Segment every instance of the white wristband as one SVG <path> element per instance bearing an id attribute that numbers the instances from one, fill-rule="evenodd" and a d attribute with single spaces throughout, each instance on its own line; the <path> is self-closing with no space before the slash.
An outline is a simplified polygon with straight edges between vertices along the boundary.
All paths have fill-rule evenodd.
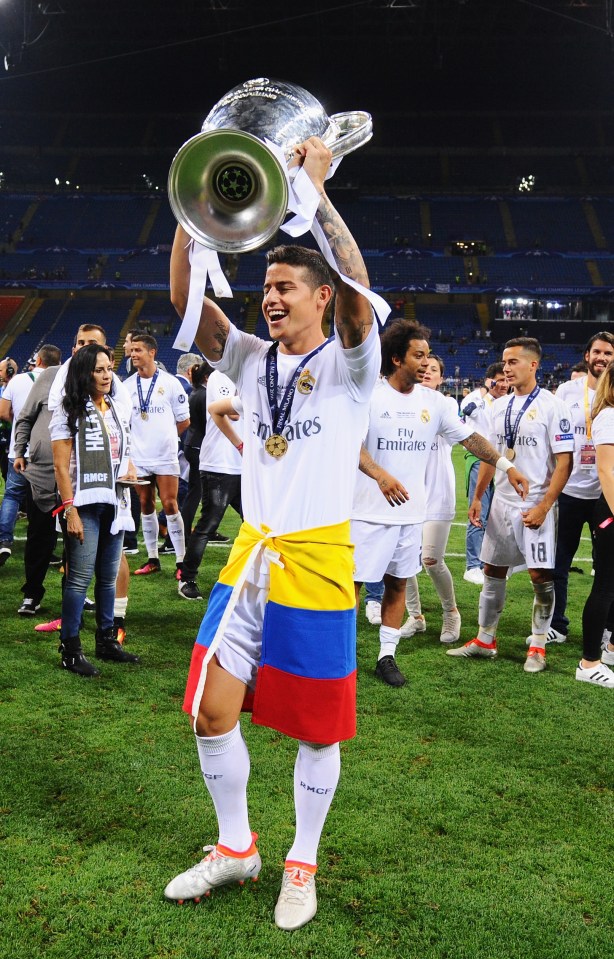
<path id="1" fill-rule="evenodd" d="M 496 463 L 496 469 L 502 470 L 502 471 L 507 473 L 512 467 L 513 463 L 505 457 L 500 456 Z"/>

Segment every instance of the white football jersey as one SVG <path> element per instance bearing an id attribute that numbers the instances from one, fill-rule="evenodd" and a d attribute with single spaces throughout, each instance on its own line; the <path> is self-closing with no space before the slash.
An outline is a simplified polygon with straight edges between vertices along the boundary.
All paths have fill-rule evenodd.
<path id="1" fill-rule="evenodd" d="M 267 452 L 264 442 L 273 434 L 266 384 L 266 356 L 271 344 L 239 330 L 231 324 L 222 360 L 212 365 L 226 373 L 236 385 L 243 404 L 244 417 L 242 489 L 242 502 L 245 520 L 255 527 L 267 526 L 279 534 L 341 523 L 349 519 L 358 466 L 361 440 L 366 431 L 369 399 L 380 369 L 381 355 L 376 322 L 364 344 L 344 350 L 337 335 L 307 363 L 295 392 L 288 422 L 282 432 L 289 445 L 284 455 L 276 459 Z M 278 401 L 303 357 L 278 354 Z"/>
<path id="2" fill-rule="evenodd" d="M 455 474 L 452 462 L 452 448 L 454 444 L 442 435 L 437 435 L 431 445 L 431 455 L 428 459 L 425 474 L 426 496 L 426 521 L 452 521 L 455 515 L 456 503 L 456 485 Z M 454 415 L 458 417 L 458 406 L 454 397 L 445 397 Z"/>
<path id="3" fill-rule="evenodd" d="M 206 420 L 206 429 L 200 451 L 199 466 L 200 470 L 233 475 L 240 475 L 242 471 L 242 455 L 218 428 L 207 409 Z M 236 394 L 236 388 L 233 382 L 224 374 L 218 370 L 214 370 L 209 377 L 207 383 L 207 405 L 221 399 L 232 399 Z M 243 438 L 243 416 L 238 421 L 232 421 L 232 427 L 237 433 L 239 437 Z"/>
<path id="4" fill-rule="evenodd" d="M 512 505 L 526 509 L 539 503 L 547 491 L 556 462 L 555 453 L 573 452 L 574 444 L 570 411 L 563 401 L 545 389 L 541 389 L 521 418 L 514 447 L 515 454 L 514 465 L 530 481 L 529 494 L 523 502 L 505 477 L 496 476 L 496 494 Z M 517 415 L 527 400 L 527 396 L 502 396 L 494 401 L 491 410 L 491 431 L 488 437 L 500 454 L 504 455 L 507 448 L 505 433 L 505 413 L 511 402 L 511 427 L 515 425 Z"/>
<path id="5" fill-rule="evenodd" d="M 401 525 L 425 522 L 427 506 L 425 476 L 428 463 L 432 456 L 432 447 L 438 434 L 450 443 L 461 442 L 474 432 L 473 427 L 462 422 L 455 404 L 438 392 L 416 384 L 410 393 L 404 394 L 391 387 L 387 379 L 382 379 L 373 391 L 369 413 L 369 425 L 365 445 L 374 460 L 404 485 L 409 494 L 409 500 L 401 505 L 391 506 L 381 492 L 376 482 L 362 473 L 358 477 L 352 514 L 352 518 L 369 522 L 388 525 Z"/>
<path id="6" fill-rule="evenodd" d="M 603 445 L 614 444 L 614 408 L 608 406 L 600 412 L 593 422 L 593 427 L 592 432 L 595 445 Z"/>
<path id="7" fill-rule="evenodd" d="M 146 419 L 142 418 L 138 388 L 139 374 L 134 374 L 125 381 L 123 385 L 128 392 L 131 402 L 131 459 L 141 473 L 155 474 L 162 472 L 160 467 L 173 467 L 178 472 L 178 441 L 177 424 L 189 420 L 188 398 L 178 379 L 158 368 L 154 386 L 145 409 Z M 147 399 L 153 378 L 140 378 L 143 403 Z"/>
<path id="8" fill-rule="evenodd" d="M 582 377 L 561 384 L 557 390 L 555 395 L 566 403 L 570 411 L 574 436 L 574 458 L 572 472 L 563 492 L 571 496 L 582 499 L 597 499 L 600 494 L 600 486 L 595 463 L 591 468 L 582 467 L 582 447 L 593 445 L 587 435 L 587 427 L 590 423 L 591 412 L 595 391 L 589 388 L 586 397 L 587 377 Z M 588 402 L 588 414 L 585 408 Z M 587 425 L 587 415 L 589 420 Z"/>
<path id="9" fill-rule="evenodd" d="M 2 398 L 10 402 L 12 410 L 12 419 L 9 450 L 8 456 L 11 461 L 15 458 L 15 424 L 26 401 L 34 382 L 43 371 L 43 367 L 36 367 L 29 373 L 17 374 L 13 376 L 5 387 L 2 394 Z"/>

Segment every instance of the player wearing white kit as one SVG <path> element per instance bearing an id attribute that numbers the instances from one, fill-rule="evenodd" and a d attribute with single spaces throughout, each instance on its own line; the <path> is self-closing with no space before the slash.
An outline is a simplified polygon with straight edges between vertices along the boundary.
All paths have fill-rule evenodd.
<path id="1" fill-rule="evenodd" d="M 595 445 L 592 439 L 591 410 L 599 378 L 614 355 L 614 335 L 605 331 L 593 335 L 586 345 L 584 356 L 587 367 L 587 375 L 562 384 L 555 394 L 566 403 L 571 413 L 575 445 L 572 473 L 558 500 L 559 520 L 554 574 L 555 606 L 547 641 L 557 643 L 565 642 L 570 622 L 565 614 L 567 602 L 567 591 L 569 571 L 580 542 L 580 538 L 585 522 L 593 532 L 594 507 L 602 492 L 597 472 Z"/>
<path id="2" fill-rule="evenodd" d="M 511 463 L 499 457 L 491 444 L 461 421 L 442 395 L 420 385 L 428 366 L 428 330 L 413 322 L 401 320 L 388 327 L 381 337 L 383 378 L 373 391 L 370 405 L 368 433 L 364 442 L 360 466 L 363 475 L 358 476 L 352 513 L 352 534 L 355 544 L 355 580 L 357 605 L 362 582 L 384 580 L 379 655 L 375 674 L 391 686 L 402 686 L 406 681 L 395 660 L 405 604 L 406 579 L 420 570 L 422 527 L 426 513 L 425 471 L 435 437 L 439 434 L 452 442 L 459 442 L 477 456 L 506 471 L 514 488 L 521 492 L 525 481 Z M 375 479 L 383 494 L 384 500 L 376 487 L 367 477 Z"/>
<path id="3" fill-rule="evenodd" d="M 194 649 L 184 708 L 191 714 L 202 772 L 218 817 L 219 839 L 204 860 L 169 882 L 164 895 L 173 900 L 198 899 L 216 886 L 256 878 L 262 864 L 249 823 L 246 792 L 251 762 L 238 720 L 247 690 L 255 687 L 252 720 L 300 740 L 295 770 L 295 835 L 286 860 L 274 921 L 281 929 L 294 930 L 314 918 L 317 906 L 315 879 L 318 845 L 340 773 L 340 740 L 355 735 L 355 617 L 349 516 L 362 436 L 366 428 L 369 397 L 379 369 L 379 341 L 368 296 L 368 275 L 355 241 L 327 197 L 324 182 L 333 156 L 319 139 L 312 137 L 295 149 L 295 161 L 316 192 L 316 224 L 328 238 L 340 275 L 332 274 L 321 254 L 292 244 L 269 252 L 262 305 L 272 344 L 235 329 L 215 302 L 204 300 L 196 342 L 208 361 L 230 375 L 242 397 L 245 420 L 242 499 L 245 518 L 227 563 L 213 589 Z M 187 308 L 190 270 L 187 235 L 179 228 L 171 256 L 171 293 L 180 314 Z M 321 321 L 335 289 L 335 337 L 325 340 Z"/>
<path id="4" fill-rule="evenodd" d="M 516 463 L 529 478 L 529 493 L 522 507 L 514 500 L 505 484 L 496 486 L 481 553 L 484 564 L 484 583 L 479 600 L 479 629 L 477 637 L 460 648 L 447 651 L 448 655 L 463 657 L 482 656 L 492 658 L 497 655 L 496 631 L 504 604 L 508 568 L 527 565 L 534 590 L 532 638 L 524 668 L 526 672 L 541 672 L 545 667 L 545 645 L 554 607 L 553 571 L 556 545 L 556 501 L 571 472 L 574 443 L 569 410 L 561 400 L 537 386 L 536 376 L 541 356 L 541 347 L 536 339 L 523 337 L 507 341 L 503 353 L 504 373 L 513 393 L 495 401 L 492 407 L 491 440 L 498 450 Z M 482 464 L 469 516 L 472 522 L 480 523 L 481 497 L 493 474 L 493 470 Z"/>
<path id="5" fill-rule="evenodd" d="M 456 479 L 451 455 L 452 445 L 445 437 L 437 435 L 433 442 L 425 473 L 425 483 L 427 498 L 425 520 L 422 533 L 422 565 L 433 582 L 443 608 L 443 622 L 439 640 L 444 643 L 455 643 L 460 637 L 461 617 L 457 607 L 452 575 L 445 562 L 445 552 L 456 507 Z M 426 630 L 426 623 L 422 611 L 417 576 L 410 576 L 406 585 L 406 606 L 409 616 L 401 628 L 401 637 L 405 638 Z M 444 365 L 442 358 L 432 353 L 422 383 L 428 389 L 438 390 L 443 381 Z M 454 415 L 458 417 L 458 406 L 454 397 L 445 397 Z"/>
<path id="6" fill-rule="evenodd" d="M 182 562 L 185 551 L 184 525 L 177 503 L 179 470 L 178 449 L 178 438 L 189 426 L 189 408 L 186 394 L 177 378 L 158 368 L 156 363 L 157 343 L 153 336 L 141 333 L 133 335 L 131 343 L 131 359 L 136 372 L 123 383 L 130 394 L 132 404 L 131 427 L 131 445 L 133 461 L 140 479 L 150 480 L 150 484 L 137 486 L 141 506 L 143 535 L 148 558 L 144 565 L 135 571 L 135 575 L 146 575 L 160 571 L 158 552 L 158 521 L 156 513 L 156 485 L 167 517 L 167 527 L 175 552 L 178 568 Z"/>

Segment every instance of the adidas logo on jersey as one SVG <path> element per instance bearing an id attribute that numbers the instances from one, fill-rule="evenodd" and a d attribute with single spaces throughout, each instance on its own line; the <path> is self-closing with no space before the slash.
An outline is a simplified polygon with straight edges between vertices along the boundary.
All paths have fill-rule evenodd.
<path id="1" fill-rule="evenodd" d="M 380 415 L 380 418 L 389 419 L 391 419 L 391 416 L 389 412 L 385 411 Z"/>

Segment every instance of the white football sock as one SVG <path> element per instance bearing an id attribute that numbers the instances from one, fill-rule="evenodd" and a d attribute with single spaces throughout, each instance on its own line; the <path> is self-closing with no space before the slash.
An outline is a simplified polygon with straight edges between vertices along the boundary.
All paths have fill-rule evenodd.
<path id="1" fill-rule="evenodd" d="M 555 602 L 553 581 L 540 584 L 533 583 L 534 597 L 532 615 L 532 632 L 533 638 L 530 645 L 545 649 L 547 634 L 552 620 Z"/>
<path id="2" fill-rule="evenodd" d="M 479 621 L 478 640 L 490 644 L 495 640 L 498 623 L 504 606 L 506 590 L 506 578 L 501 579 L 484 575 L 484 584 L 480 593 L 479 606 Z"/>
<path id="3" fill-rule="evenodd" d="M 167 514 L 167 529 L 172 543 L 175 549 L 176 561 L 182 562 L 185 555 L 185 536 L 183 519 L 180 513 L 172 515 Z"/>
<path id="4" fill-rule="evenodd" d="M 300 741 L 294 772 L 294 796 L 296 816 L 296 832 L 294 842 L 286 857 L 287 860 L 316 865 L 318 847 L 322 831 L 336 788 L 340 774 L 340 751 L 338 743 L 326 746 L 318 746 Z"/>
<path id="5" fill-rule="evenodd" d="M 382 625 L 379 629 L 380 648 L 378 660 L 389 655 L 395 657 L 397 647 L 400 640 L 400 629 L 396 629 L 392 627 Z"/>
<path id="6" fill-rule="evenodd" d="M 114 617 L 126 618 L 126 616 L 128 601 L 128 597 L 116 597 L 114 603 Z"/>
<path id="7" fill-rule="evenodd" d="M 206 786 L 213 801 L 218 821 L 219 835 L 218 839 L 219 843 L 237 852 L 242 852 L 248 849 L 253 841 L 249 824 L 246 792 L 250 769 L 250 762 L 247 747 L 242 736 L 240 724 L 238 722 L 232 731 L 223 735 L 214 737 L 196 736 L 196 741 L 201 769 Z"/>
<path id="8" fill-rule="evenodd" d="M 156 512 L 149 514 L 142 514 L 141 521 L 143 537 L 147 553 L 147 558 L 158 558 L 158 531 L 159 533 L 158 518 Z"/>

